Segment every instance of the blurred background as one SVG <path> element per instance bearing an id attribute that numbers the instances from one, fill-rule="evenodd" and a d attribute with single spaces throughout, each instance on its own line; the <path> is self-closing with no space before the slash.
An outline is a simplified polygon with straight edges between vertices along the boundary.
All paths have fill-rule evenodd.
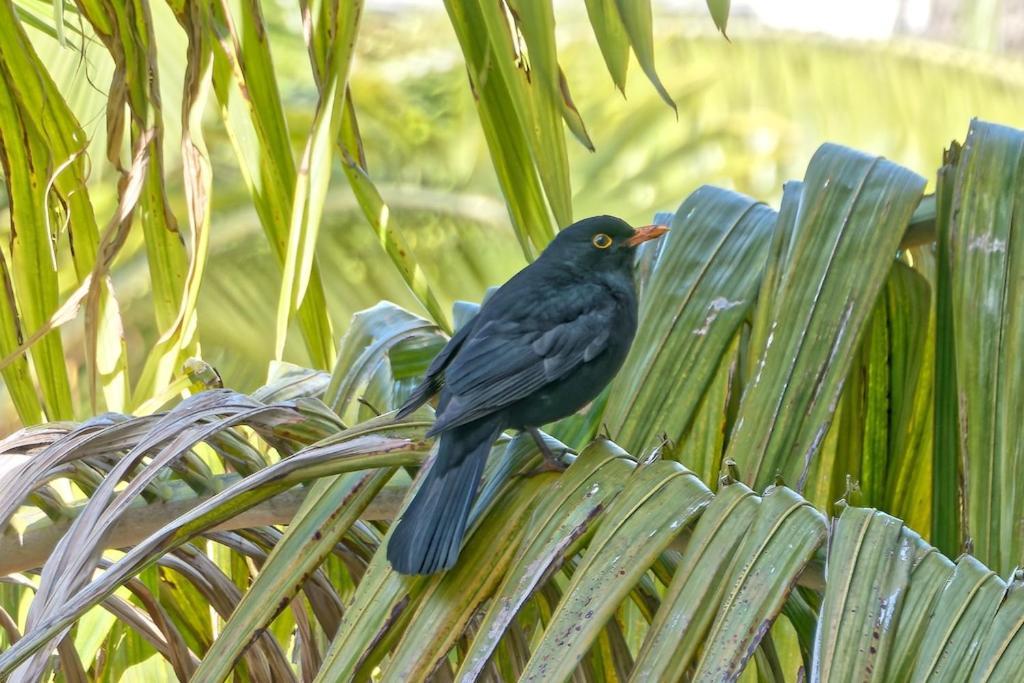
<path id="1" fill-rule="evenodd" d="M 812 152 L 824 141 L 835 142 L 888 157 L 932 179 L 950 140 L 964 137 L 971 116 L 1024 128 L 1024 0 L 733 0 L 727 41 L 715 29 L 703 0 L 654 3 L 656 58 L 661 79 L 679 107 L 677 117 L 632 63 L 625 92 L 619 92 L 606 72 L 581 2 L 556 2 L 558 54 L 597 152 L 569 140 L 575 218 L 610 212 L 636 223 L 648 222 L 655 211 L 672 210 L 702 183 L 728 187 L 777 206 L 784 180 L 801 177 Z M 458 299 L 475 300 L 526 264 L 510 223 L 481 132 L 458 43 L 441 4 L 433 0 L 368 0 L 350 81 L 367 159 L 367 168 L 445 309 Z M 247 392 L 264 383 L 274 350 L 274 319 L 281 273 L 263 234 L 214 101 L 203 124 L 214 170 L 211 249 L 199 299 L 199 338 L 204 359 L 219 370 L 226 386 Z M 385 299 L 422 311 L 363 217 L 337 162 L 317 247 L 337 337 L 353 313 Z M 116 174 L 105 162 L 105 103 L 114 64 L 99 43 L 72 36 L 64 47 L 47 31 L 29 29 L 33 42 L 90 137 L 92 203 L 109 214 L 116 204 Z M 263 3 L 295 149 L 302 149 L 317 99 L 297 11 L 290 0 Z M 178 138 L 186 38 L 165 4 L 153 3 L 165 124 L 166 181 L 175 214 L 185 216 Z M 137 372 L 156 337 L 141 231 L 134 230 L 112 270 L 132 369 Z M 71 377 L 85 372 L 81 319 L 63 330 Z M 5 392 L 0 393 L 0 437 L 19 426 Z M 309 361 L 298 333 L 290 335 L 284 359 L 305 366 Z M 0 189 L 0 241 L 7 250 L 10 236 L 6 197 Z M 22 2 L 23 16 L 50 17 L 50 2 Z M 71 270 L 62 281 L 65 295 L 76 286 Z"/>

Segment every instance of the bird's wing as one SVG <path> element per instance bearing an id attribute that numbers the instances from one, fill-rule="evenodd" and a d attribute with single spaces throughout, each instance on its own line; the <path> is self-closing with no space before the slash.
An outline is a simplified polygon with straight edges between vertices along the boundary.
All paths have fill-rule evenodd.
<path id="1" fill-rule="evenodd" d="M 463 325 L 435 357 L 428 368 L 423 380 L 414 390 L 396 414 L 396 419 L 402 419 L 417 409 L 439 391 L 444 382 L 444 371 L 472 331 L 478 318 L 474 317 Z"/>
<path id="2" fill-rule="evenodd" d="M 435 433 L 479 418 L 515 403 L 548 384 L 563 378 L 584 363 L 590 361 L 605 350 L 609 340 L 614 312 L 613 303 L 607 300 L 596 306 L 586 306 L 580 301 L 575 301 L 557 319 L 548 321 L 542 331 L 531 317 L 493 319 L 482 323 L 479 329 L 466 340 L 445 372 L 445 383 L 448 396 L 431 431 Z"/>

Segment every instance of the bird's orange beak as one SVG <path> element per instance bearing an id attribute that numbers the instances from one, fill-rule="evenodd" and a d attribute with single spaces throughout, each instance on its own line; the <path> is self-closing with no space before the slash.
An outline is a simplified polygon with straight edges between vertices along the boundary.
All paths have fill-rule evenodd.
<path id="1" fill-rule="evenodd" d="M 669 231 L 668 227 L 661 225 L 649 225 L 636 228 L 633 235 L 626 241 L 627 245 L 634 247 L 644 242 L 658 238 Z"/>

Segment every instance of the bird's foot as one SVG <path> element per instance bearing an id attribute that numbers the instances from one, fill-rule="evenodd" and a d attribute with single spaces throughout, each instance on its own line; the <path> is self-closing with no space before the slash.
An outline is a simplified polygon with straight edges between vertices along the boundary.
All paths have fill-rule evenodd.
<path id="1" fill-rule="evenodd" d="M 555 472 L 560 473 L 565 471 L 569 465 L 561 459 L 557 457 L 548 458 L 546 455 L 540 465 L 522 474 L 523 477 L 531 477 L 548 472 Z M 562 453 L 564 454 L 572 451 L 567 450 Z"/>
<path id="2" fill-rule="evenodd" d="M 536 428 L 529 428 L 528 430 L 544 458 L 544 462 L 537 468 L 531 471 L 529 474 L 534 474 L 547 471 L 553 471 L 560 472 L 565 470 L 568 466 L 563 457 L 567 454 L 577 455 L 577 453 L 571 449 L 565 447 L 558 449 L 557 453 L 548 445 L 540 431 Z"/>
<path id="3" fill-rule="evenodd" d="M 525 473 L 521 476 L 530 477 L 535 476 L 547 472 L 555 472 L 559 473 L 563 472 L 571 465 L 564 459 L 566 455 L 578 455 L 573 449 L 565 448 L 554 452 L 549 449 L 540 451 L 544 457 L 539 465 Z"/>
<path id="4" fill-rule="evenodd" d="M 557 453 L 552 451 L 542 452 L 544 456 L 544 460 L 540 467 L 544 471 L 563 471 L 568 468 L 569 464 L 564 459 L 566 455 L 578 455 L 574 450 L 567 448 L 559 450 Z"/>

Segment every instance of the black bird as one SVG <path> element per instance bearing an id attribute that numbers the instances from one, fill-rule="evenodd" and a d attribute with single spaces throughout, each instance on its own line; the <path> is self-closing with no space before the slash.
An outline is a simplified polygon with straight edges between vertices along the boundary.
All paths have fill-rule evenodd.
<path id="1" fill-rule="evenodd" d="M 636 332 L 637 300 L 634 279 L 634 252 L 638 244 L 661 236 L 668 228 L 653 225 L 634 229 L 618 217 L 600 216 L 582 220 L 561 231 L 536 261 L 515 275 L 485 302 L 476 316 L 455 334 L 430 365 L 424 379 L 396 415 L 402 419 L 440 391 L 435 422 L 427 436 L 441 434 L 437 454 L 421 486 L 394 530 L 386 553 L 393 567 L 402 574 L 428 574 L 451 567 L 457 560 L 470 511 L 491 446 L 504 429 L 529 430 L 548 460 L 556 459 L 541 439 L 537 427 L 570 415 L 595 398 L 621 367 Z"/>

